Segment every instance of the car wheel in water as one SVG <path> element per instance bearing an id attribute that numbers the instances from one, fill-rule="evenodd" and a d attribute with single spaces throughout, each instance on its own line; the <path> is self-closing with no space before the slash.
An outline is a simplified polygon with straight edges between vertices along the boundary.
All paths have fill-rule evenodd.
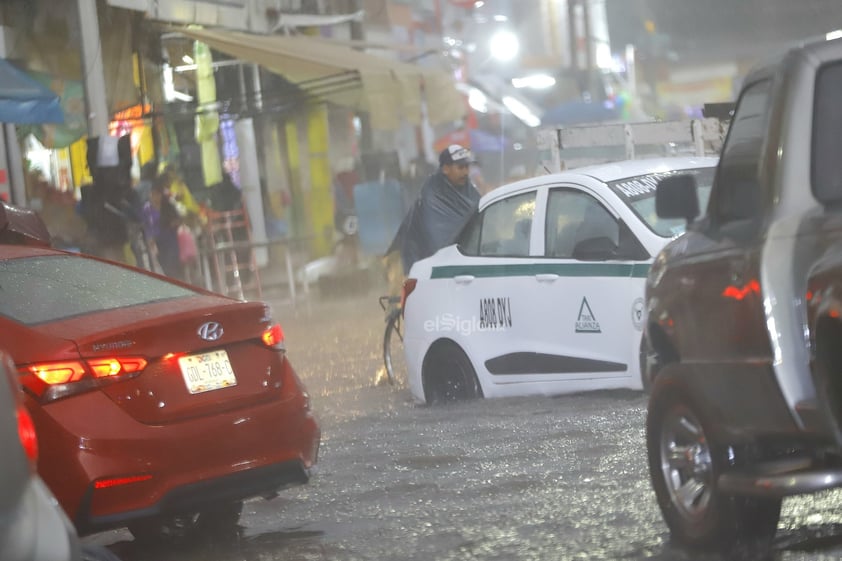
<path id="1" fill-rule="evenodd" d="M 482 390 L 472 364 L 462 349 L 455 343 L 451 341 L 439 341 L 431 349 L 423 365 L 423 382 L 425 398 L 428 404 L 436 404 L 483 397 Z"/>
<path id="2" fill-rule="evenodd" d="M 658 378 L 653 385 L 646 424 L 647 447 L 651 481 L 663 516 L 673 538 L 682 545 L 708 550 L 734 551 L 739 548 L 747 548 L 754 552 L 761 552 L 768 549 L 776 531 L 780 515 L 781 499 L 754 498 L 725 495 L 718 490 L 717 480 L 724 470 L 740 461 L 739 454 L 732 448 L 718 444 L 709 433 L 709 424 L 688 393 L 671 380 Z"/>
<path id="3" fill-rule="evenodd" d="M 136 540 L 146 542 L 173 539 L 189 539 L 197 537 L 215 537 L 224 538 L 236 535 L 238 529 L 237 525 L 241 514 L 243 505 L 241 501 L 208 507 L 198 512 L 178 515 L 164 516 L 138 521 L 132 524 L 128 528 Z"/>

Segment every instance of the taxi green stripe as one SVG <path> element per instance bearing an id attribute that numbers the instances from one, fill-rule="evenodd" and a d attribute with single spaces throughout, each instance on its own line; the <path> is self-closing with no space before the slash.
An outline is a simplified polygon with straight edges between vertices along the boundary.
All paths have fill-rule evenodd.
<path id="1" fill-rule="evenodd" d="M 650 267 L 649 263 L 628 264 L 608 263 L 531 263 L 527 264 L 456 265 L 432 267 L 431 279 L 447 279 L 462 275 L 469 275 L 479 278 L 533 276 L 539 274 L 556 274 L 560 277 L 617 277 L 646 278 Z"/>

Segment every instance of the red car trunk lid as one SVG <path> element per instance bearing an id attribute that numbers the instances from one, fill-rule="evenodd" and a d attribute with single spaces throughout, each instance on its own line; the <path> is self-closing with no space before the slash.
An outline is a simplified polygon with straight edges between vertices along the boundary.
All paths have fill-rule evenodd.
<path id="1" fill-rule="evenodd" d="M 139 422 L 150 424 L 167 424 L 182 419 L 208 415 L 273 399 L 280 395 L 283 353 L 262 344 L 261 335 L 272 324 L 264 304 L 232 301 L 203 296 L 85 315 L 37 327 L 38 331 L 73 339 L 83 359 L 101 358 L 144 357 L 149 363 L 139 375 L 107 385 L 101 389 L 125 411 Z"/>

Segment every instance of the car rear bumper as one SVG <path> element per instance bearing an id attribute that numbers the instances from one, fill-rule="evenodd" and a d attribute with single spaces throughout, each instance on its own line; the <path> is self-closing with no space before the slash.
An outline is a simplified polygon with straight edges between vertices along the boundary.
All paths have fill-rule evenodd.
<path id="1" fill-rule="evenodd" d="M 101 392 L 93 392 L 76 398 L 55 403 L 37 413 L 36 425 L 42 432 L 44 445 L 38 469 L 82 534 L 125 525 L 126 521 L 147 515 L 212 504 L 221 500 L 236 500 L 270 495 L 281 488 L 308 482 L 310 469 L 317 463 L 321 432 L 304 395 L 296 391 L 266 403 L 166 425 L 149 425 L 141 423 L 127 415 Z M 98 423 L 79 413 L 80 409 L 97 412 Z"/>
<path id="2" fill-rule="evenodd" d="M 231 474 L 213 479 L 188 484 L 172 489 L 151 507 L 108 515 L 98 516 L 91 514 L 90 508 L 94 492 L 93 487 L 89 488 L 80 506 L 76 524 L 80 534 L 88 534 L 112 528 L 122 527 L 135 520 L 162 515 L 199 511 L 206 506 L 241 500 L 261 496 L 271 499 L 278 490 L 307 483 L 310 478 L 310 472 L 301 461 L 289 461 Z"/>

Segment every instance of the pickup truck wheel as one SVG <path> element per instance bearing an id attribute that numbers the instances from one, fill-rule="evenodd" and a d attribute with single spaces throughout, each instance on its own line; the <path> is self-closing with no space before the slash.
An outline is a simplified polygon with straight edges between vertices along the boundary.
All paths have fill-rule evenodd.
<path id="1" fill-rule="evenodd" d="M 686 546 L 709 550 L 717 549 L 731 551 L 738 547 L 759 551 L 768 549 L 776 530 L 780 515 L 781 500 L 726 496 L 718 491 L 717 482 L 719 475 L 734 463 L 741 460 L 735 450 L 712 440 L 704 414 L 695 404 L 688 394 L 670 380 L 658 379 L 654 384 L 647 417 L 647 446 L 651 480 L 661 511 L 674 539 Z"/>
<path id="2" fill-rule="evenodd" d="M 470 360 L 461 348 L 455 343 L 451 341 L 440 341 L 433 346 L 424 362 L 422 379 L 425 397 L 428 404 L 432 405 L 437 404 L 483 397 L 482 390 Z"/>

